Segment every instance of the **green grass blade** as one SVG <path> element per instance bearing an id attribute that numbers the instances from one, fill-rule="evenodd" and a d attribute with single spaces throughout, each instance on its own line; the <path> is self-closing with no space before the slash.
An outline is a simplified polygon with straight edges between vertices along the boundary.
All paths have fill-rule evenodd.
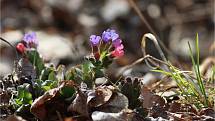
<path id="1" fill-rule="evenodd" d="M 197 33 L 196 40 L 196 48 L 195 46 L 196 50 L 196 58 L 197 64 L 195 61 L 191 47 L 189 41 L 188 43 L 190 55 L 194 69 L 198 84 L 203 95 L 205 100 L 205 104 L 206 106 L 208 105 L 207 96 L 205 90 L 205 89 L 201 76 L 199 68 L 199 54 L 200 56 L 199 51 L 199 44 L 198 35 Z"/>
<path id="2" fill-rule="evenodd" d="M 171 73 L 163 70 L 159 70 L 155 69 L 150 71 L 155 72 L 161 73 L 168 76 L 171 76 Z"/>

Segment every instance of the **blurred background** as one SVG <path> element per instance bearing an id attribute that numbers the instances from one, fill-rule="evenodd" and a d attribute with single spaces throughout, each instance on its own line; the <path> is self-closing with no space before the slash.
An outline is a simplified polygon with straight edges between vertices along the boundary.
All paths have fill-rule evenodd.
<path id="1" fill-rule="evenodd" d="M 125 56 L 117 60 L 112 66 L 112 68 L 127 65 L 131 63 L 142 56 L 140 44 L 143 34 L 151 32 L 144 22 L 142 21 L 133 7 L 132 1 L 137 5 L 138 9 L 161 40 L 168 49 L 171 54 L 167 54 L 172 61 L 176 60 L 182 63 L 190 63 L 187 41 L 189 41 L 193 45 L 197 32 L 199 36 L 201 56 L 201 59 L 214 55 L 215 49 L 214 33 L 215 15 L 214 0 L 148 0 L 0 0 L 1 6 L 1 20 L 0 24 L 1 36 L 15 46 L 22 38 L 24 33 L 31 31 L 36 31 L 39 42 L 39 50 L 47 62 L 50 62 L 56 64 L 64 64 L 69 67 L 81 62 L 84 56 L 90 53 L 90 48 L 88 39 L 91 34 L 96 34 L 98 35 L 108 28 L 116 29 L 123 41 L 125 48 Z M 12 71 L 13 63 L 15 56 L 13 49 L 1 41 L 0 50 L 1 59 L 0 64 L 0 76 L 4 75 Z M 152 44 L 149 43 L 147 52 L 156 57 L 159 57 L 158 53 Z"/>

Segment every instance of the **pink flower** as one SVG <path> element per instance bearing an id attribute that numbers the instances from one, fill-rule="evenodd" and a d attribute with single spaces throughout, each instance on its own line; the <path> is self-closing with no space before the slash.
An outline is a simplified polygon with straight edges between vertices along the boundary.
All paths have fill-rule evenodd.
<path id="1" fill-rule="evenodd" d="M 111 54 L 113 57 L 120 57 L 124 55 L 124 49 L 123 51 L 124 46 L 122 44 L 116 48 L 114 48 L 116 49 L 112 51 Z"/>
<path id="2" fill-rule="evenodd" d="M 26 49 L 23 43 L 18 43 L 16 47 L 16 48 L 18 51 L 18 53 L 19 51 L 22 55 Z"/>
<path id="3" fill-rule="evenodd" d="M 120 39 L 118 39 L 114 41 L 113 40 L 112 45 L 116 48 L 119 46 L 121 46 L 122 40 Z"/>

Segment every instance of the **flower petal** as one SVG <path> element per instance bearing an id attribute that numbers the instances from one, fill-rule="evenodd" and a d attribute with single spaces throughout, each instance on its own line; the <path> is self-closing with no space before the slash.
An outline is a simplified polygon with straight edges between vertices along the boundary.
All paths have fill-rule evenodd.
<path id="1" fill-rule="evenodd" d="M 92 35 L 90 37 L 90 41 L 93 46 L 97 46 L 99 43 L 101 39 L 101 37 L 100 36 Z"/>
<path id="2" fill-rule="evenodd" d="M 35 49 L 38 45 L 38 41 L 36 37 L 36 33 L 34 32 L 28 32 L 30 33 L 26 33 L 23 38 L 23 40 L 26 44 L 28 48 L 30 48 L 35 47 Z"/>
<path id="3" fill-rule="evenodd" d="M 119 38 L 119 35 L 115 32 L 117 31 L 110 29 L 108 29 L 102 33 L 102 38 L 104 42 L 107 42 L 111 40 L 114 41 Z"/>

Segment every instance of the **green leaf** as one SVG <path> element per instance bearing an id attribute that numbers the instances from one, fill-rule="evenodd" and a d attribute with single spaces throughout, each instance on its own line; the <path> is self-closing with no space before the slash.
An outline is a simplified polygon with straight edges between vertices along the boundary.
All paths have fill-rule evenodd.
<path id="1" fill-rule="evenodd" d="M 55 74 L 55 73 L 56 72 L 52 71 L 49 73 L 48 80 L 57 81 Z"/>
<path id="2" fill-rule="evenodd" d="M 107 53 L 107 51 L 102 51 L 100 55 L 100 61 L 102 62 L 105 57 L 106 57 Z"/>
<path id="3" fill-rule="evenodd" d="M 40 78 L 39 76 L 40 80 L 48 80 L 49 73 L 53 70 L 50 68 L 44 68 L 41 73 Z"/>
<path id="4" fill-rule="evenodd" d="M 64 87 L 60 90 L 60 94 L 64 97 L 67 98 L 72 97 L 75 93 L 75 88 L 66 86 Z"/>
<path id="5" fill-rule="evenodd" d="M 65 76 L 66 80 L 74 80 L 74 69 L 69 70 L 67 71 Z"/>
<path id="6" fill-rule="evenodd" d="M 96 78 L 104 77 L 104 69 L 99 68 L 95 68 L 94 70 L 95 74 L 94 73 L 95 77 Z"/>
<path id="7" fill-rule="evenodd" d="M 163 75 L 171 76 L 171 73 L 163 70 L 158 70 L 154 69 L 156 70 L 152 70 L 150 71 L 161 73 L 165 74 Z"/>
<path id="8" fill-rule="evenodd" d="M 47 91 L 56 87 L 57 87 L 57 82 L 53 80 L 46 80 L 46 81 L 41 84 L 43 85 L 41 85 L 43 90 L 46 91 Z"/>
<path id="9" fill-rule="evenodd" d="M 84 81 L 87 80 L 93 81 L 92 80 L 93 76 L 92 78 L 93 74 L 92 76 L 94 66 L 90 61 L 86 61 L 88 62 L 83 63 L 82 67 L 83 77 L 82 77 Z"/>
<path id="10" fill-rule="evenodd" d="M 45 68 L 44 63 L 41 57 L 40 56 L 40 55 L 36 49 L 32 49 L 27 51 L 27 56 L 30 61 L 35 68 L 36 68 L 37 76 L 39 77 L 43 69 Z"/>
<path id="11" fill-rule="evenodd" d="M 73 72 L 74 77 L 74 81 L 79 84 L 81 84 L 81 83 L 83 80 L 83 71 L 82 70 L 78 68 L 74 68 L 74 74 Z"/>
<path id="12" fill-rule="evenodd" d="M 82 74 L 82 70 L 80 70 L 80 69 L 76 67 L 72 67 L 71 69 L 66 72 L 66 77 L 65 75 L 67 81 L 68 80 L 72 80 L 76 83 L 79 84 L 83 81 L 82 76 L 83 72 Z"/>
<path id="13" fill-rule="evenodd" d="M 83 62 L 82 68 L 83 72 L 85 75 L 90 73 L 88 72 L 91 72 L 92 70 L 92 68 L 96 67 L 89 61 L 88 61 L 84 63 Z"/>
<path id="14" fill-rule="evenodd" d="M 42 83 L 45 81 L 38 79 L 36 79 L 35 82 L 34 87 L 34 91 L 35 97 L 37 97 L 41 96 L 44 92 L 44 90 L 42 88 Z"/>
<path id="15" fill-rule="evenodd" d="M 30 84 L 25 83 L 22 85 L 18 86 L 18 94 L 16 98 L 15 99 L 15 100 L 18 105 L 27 104 L 32 104 L 33 100 L 32 98 L 32 94 L 28 91 L 29 89 Z"/>

